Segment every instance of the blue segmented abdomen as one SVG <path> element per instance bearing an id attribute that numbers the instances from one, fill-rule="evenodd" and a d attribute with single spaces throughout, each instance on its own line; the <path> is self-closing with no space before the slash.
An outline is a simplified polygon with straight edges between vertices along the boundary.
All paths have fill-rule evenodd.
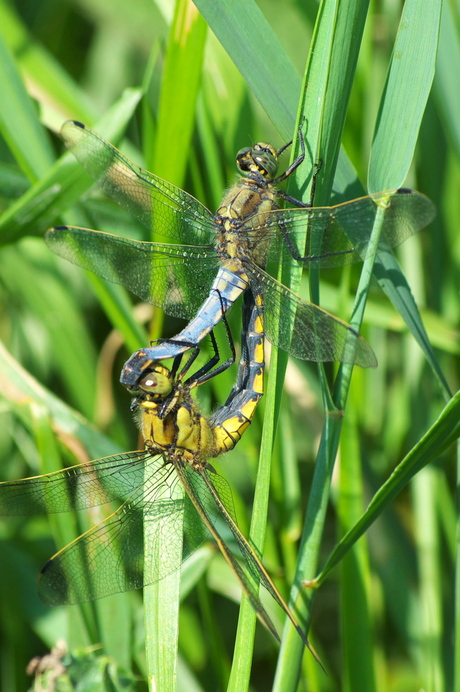
<path id="1" fill-rule="evenodd" d="M 177 356 L 197 344 L 210 333 L 225 313 L 237 299 L 249 287 L 249 280 L 239 263 L 229 260 L 220 268 L 211 288 L 209 295 L 199 309 L 195 318 L 171 341 L 167 341 L 136 351 L 125 364 L 121 373 L 120 382 L 128 388 L 135 388 L 145 371 L 152 367 L 152 363 Z"/>

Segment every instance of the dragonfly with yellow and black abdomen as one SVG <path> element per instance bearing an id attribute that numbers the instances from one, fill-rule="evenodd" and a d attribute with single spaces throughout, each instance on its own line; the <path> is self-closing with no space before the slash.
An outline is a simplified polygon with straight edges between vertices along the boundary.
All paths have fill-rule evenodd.
<path id="1" fill-rule="evenodd" d="M 112 197 L 158 235 L 169 238 L 179 244 L 141 242 L 82 228 L 58 227 L 46 232 L 46 241 L 53 251 L 65 258 L 107 279 L 121 284 L 140 297 L 164 309 L 168 314 L 192 321 L 171 341 L 146 348 L 133 354 L 124 367 L 121 380 L 128 388 L 134 388 L 145 370 L 153 362 L 178 355 L 206 336 L 241 293 L 250 287 L 254 295 L 260 296 L 266 335 L 269 340 L 297 357 L 320 362 L 331 361 L 353 362 L 363 367 L 376 366 L 376 359 L 370 346 L 345 322 L 295 294 L 264 271 L 268 261 L 296 261 L 305 266 L 334 267 L 364 259 L 369 253 L 369 237 L 378 212 L 385 209 L 382 227 L 382 247 L 395 246 L 428 224 L 434 216 L 434 205 L 423 194 L 405 189 L 375 194 L 333 207 L 314 208 L 296 201 L 277 188 L 304 159 L 304 141 L 299 130 L 302 154 L 278 177 L 278 158 L 287 145 L 276 151 L 271 145 L 260 143 L 238 152 L 236 162 L 242 175 L 224 197 L 215 215 L 188 193 L 136 165 L 92 130 L 75 121 L 68 121 L 62 128 L 63 138 L 82 165 Z M 277 209 L 279 198 L 302 206 Z"/>
<path id="2" fill-rule="evenodd" d="M 100 459 L 41 476 L 0 484 L 0 515 L 25 515 L 72 511 L 120 500 L 122 505 L 104 521 L 90 529 L 51 558 L 40 573 L 39 594 L 49 606 L 80 603 L 153 583 L 169 574 L 178 565 L 171 559 L 182 542 L 184 560 L 209 536 L 213 537 L 260 619 L 278 641 L 278 634 L 259 597 L 258 588 L 261 583 L 291 620 L 306 645 L 316 654 L 294 616 L 275 586 L 255 549 L 242 534 L 237 525 L 230 488 L 207 461 L 233 448 L 251 421 L 258 403 L 263 394 L 264 344 L 259 308 L 249 292 L 245 297 L 242 340 L 244 345 L 236 383 L 225 403 L 208 417 L 202 414 L 191 395 L 192 390 L 216 375 L 234 360 L 234 349 L 231 341 L 233 357 L 218 366 L 219 355 L 213 333 L 214 356 L 204 366 L 187 378 L 198 351 L 197 347 L 181 369 L 182 353 L 176 357 L 171 370 L 158 363 L 140 379 L 132 407 L 145 441 L 145 449 Z M 221 536 L 218 521 L 224 522 L 239 550 L 237 557 Z"/>

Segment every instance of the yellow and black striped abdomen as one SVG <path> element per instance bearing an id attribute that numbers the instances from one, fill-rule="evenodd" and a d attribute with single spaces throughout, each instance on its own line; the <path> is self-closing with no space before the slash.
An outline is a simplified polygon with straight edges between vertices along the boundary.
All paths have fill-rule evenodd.
<path id="1" fill-rule="evenodd" d="M 257 405 L 264 393 L 264 338 L 262 308 L 262 301 L 260 295 L 254 299 L 251 293 L 247 292 L 244 297 L 242 343 L 242 354 L 236 383 L 224 405 L 219 408 L 210 418 L 210 427 L 213 433 L 215 450 L 212 456 L 216 456 L 233 448 L 237 443 L 251 422 Z"/>

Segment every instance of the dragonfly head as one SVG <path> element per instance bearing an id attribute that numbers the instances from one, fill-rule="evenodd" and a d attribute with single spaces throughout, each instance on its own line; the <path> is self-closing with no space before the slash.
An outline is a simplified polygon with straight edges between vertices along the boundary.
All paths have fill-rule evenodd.
<path id="1" fill-rule="evenodd" d="M 137 385 L 138 394 L 133 400 L 131 406 L 131 410 L 135 412 L 142 410 L 152 415 L 158 420 L 163 420 L 171 413 L 177 409 L 184 396 L 184 388 L 181 382 L 175 378 L 174 374 L 167 368 L 157 364 L 145 375 L 140 379 Z"/>
<path id="2" fill-rule="evenodd" d="M 244 173 L 255 174 L 261 175 L 266 180 L 273 180 L 276 176 L 278 168 L 278 163 L 277 152 L 271 145 L 259 142 L 255 144 L 252 148 L 248 147 L 242 149 L 237 153 L 236 160 L 237 165 L 240 171 Z"/>
<path id="3" fill-rule="evenodd" d="M 169 369 L 163 366 L 159 365 L 158 360 L 152 359 L 144 349 L 135 352 L 124 365 L 120 378 L 120 382 L 132 393 L 151 394 L 158 397 L 168 395 L 172 389 L 172 383 L 173 377 Z"/>
<path id="4" fill-rule="evenodd" d="M 138 381 L 138 389 L 154 398 L 162 398 L 170 394 L 173 388 L 172 375 L 170 370 L 164 366 L 160 365 L 157 365 Z"/>

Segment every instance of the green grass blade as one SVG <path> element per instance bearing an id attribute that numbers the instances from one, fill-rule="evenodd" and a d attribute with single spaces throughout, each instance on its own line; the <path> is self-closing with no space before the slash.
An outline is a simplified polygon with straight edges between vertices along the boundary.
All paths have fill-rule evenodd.
<path id="1" fill-rule="evenodd" d="M 182 0 L 176 4 L 174 21 L 171 27 L 161 92 L 154 152 L 147 162 L 157 175 L 179 186 L 183 184 L 194 126 L 197 99 L 201 80 L 202 63 L 206 36 L 206 24 L 194 5 L 190 0 Z"/>
<path id="2" fill-rule="evenodd" d="M 339 155 L 341 138 L 344 125 L 360 47 L 360 41 L 367 15 L 368 2 L 362 0 L 358 2 L 337 3 L 323 3 L 318 16 L 319 20 L 315 30 L 310 60 L 302 92 L 305 104 L 302 110 L 308 121 L 308 138 L 313 151 L 314 162 L 322 161 L 322 167 L 318 177 L 315 199 L 316 207 L 328 203 Z"/>
<path id="3" fill-rule="evenodd" d="M 264 421 L 255 489 L 250 531 L 249 535 L 251 542 L 262 553 L 266 531 L 268 504 L 270 485 L 271 459 L 275 429 L 273 417 L 266 415 Z M 241 606 L 232 667 L 227 692 L 242 692 L 249 688 L 250 677 L 252 662 L 256 620 L 256 615 L 247 598 L 243 597 Z M 275 378 L 270 378 L 265 396 L 266 408 L 266 413 L 275 411 L 275 403 L 273 398 L 276 394 Z M 271 362 L 274 367 L 276 355 Z"/>
<path id="4" fill-rule="evenodd" d="M 258 6 L 251 0 L 223 0 L 217 3 L 212 0 L 197 0 L 196 5 L 219 40 L 222 44 L 245 79 L 248 85 L 272 120 L 282 136 L 287 140 L 291 134 L 301 85 L 299 76 Z"/>
<path id="5" fill-rule="evenodd" d="M 315 580 L 317 585 L 321 583 L 329 572 L 333 568 L 370 526 L 395 497 L 405 488 L 407 484 L 419 471 L 446 451 L 460 436 L 459 416 L 460 412 L 460 391 L 449 402 L 436 421 L 396 468 L 387 482 L 383 484 L 370 503 L 366 511 L 355 525 L 344 537 L 328 558 L 320 573 Z"/>
<path id="6" fill-rule="evenodd" d="M 52 153 L 50 144 L 42 127 L 37 120 L 35 110 L 23 83 L 13 59 L 0 34 L 0 89 L 2 96 L 0 103 L 0 131 L 20 166 L 29 179 L 33 182 L 46 173 L 52 162 Z"/>
<path id="7" fill-rule="evenodd" d="M 51 420 L 45 407 L 35 402 L 31 406 L 32 419 L 34 427 L 34 431 L 41 460 L 41 473 L 48 473 L 59 470 L 62 466 L 56 446 L 56 442 L 52 427 Z M 78 537 L 80 533 L 80 526 L 74 515 L 69 522 L 68 514 L 54 514 L 49 519 L 56 546 L 63 547 Z M 94 641 L 100 638 L 93 604 L 82 604 L 78 609 L 81 613 L 88 637 L 88 641 Z"/>
<path id="8" fill-rule="evenodd" d="M 434 92 L 451 139 L 456 149 L 457 155 L 460 151 L 460 125 L 458 115 L 460 111 L 460 95 L 457 85 L 456 75 L 460 69 L 460 38 L 455 18 L 450 4 L 445 2 L 442 9 L 439 46 L 434 83 Z"/>
<path id="9" fill-rule="evenodd" d="M 162 550 L 162 541 L 157 539 L 160 534 L 167 542 L 169 533 L 168 526 L 169 518 L 165 517 L 161 520 L 162 526 L 160 530 L 157 521 L 153 523 L 153 536 L 150 535 L 150 530 L 148 518 L 144 528 L 145 552 L 145 569 L 147 575 L 149 570 L 149 564 L 164 560 L 166 552 L 171 562 L 175 566 L 169 575 L 144 589 L 144 617 L 146 641 L 146 653 L 149 691 L 163 690 L 167 692 L 175 692 L 176 686 L 178 646 L 178 613 L 180 601 L 180 592 L 182 548 L 177 540 L 177 550 L 174 556 L 169 545 L 167 551 Z"/>
<path id="10" fill-rule="evenodd" d="M 449 386 L 442 371 L 426 331 L 417 305 L 408 283 L 397 261 L 392 253 L 385 253 L 378 256 L 374 268 L 374 272 L 379 284 L 405 322 L 423 352 L 439 383 L 441 389 L 445 394 L 447 399 L 450 395 Z"/>
<path id="11" fill-rule="evenodd" d="M 363 692 L 376 692 L 377 687 L 372 648 L 373 641 L 372 608 L 370 593 L 370 583 L 371 577 L 367 544 L 364 540 L 355 545 L 341 563 L 340 587 L 341 591 L 341 621 L 342 657 L 344 673 L 342 686 L 347 690 L 359 690 Z M 364 492 L 357 426 L 353 409 L 344 420 L 339 471 L 338 503 L 337 507 L 340 532 L 344 533 L 356 522 L 363 510 L 363 496 Z"/>
<path id="12" fill-rule="evenodd" d="M 46 96 L 44 100 L 48 102 L 44 107 L 45 112 L 49 101 L 59 105 L 60 114 L 48 114 L 57 127 L 63 117 L 71 117 L 85 122 L 94 120 L 96 116 L 96 111 L 86 93 L 70 77 L 53 55 L 48 52 L 35 40 L 17 14 L 9 4 L 2 2 L 0 6 L 0 30 L 9 49 L 14 56 L 22 73 L 25 74 L 34 91 Z"/>
<path id="13" fill-rule="evenodd" d="M 123 451 L 106 437 L 87 424 L 81 416 L 65 404 L 55 395 L 45 388 L 23 368 L 19 364 L 8 352 L 2 343 L 0 345 L 0 373 L 1 389 L 3 396 L 15 404 L 22 404 L 29 400 L 35 401 L 43 405 L 50 413 L 57 428 L 65 435 L 74 436 L 80 440 L 85 446 L 92 458 L 98 458 Z"/>
<path id="14" fill-rule="evenodd" d="M 56 350 L 56 354 L 53 360 L 53 368 L 61 374 L 70 398 L 79 411 L 90 419 L 94 413 L 94 384 L 96 373 L 94 366 L 96 352 L 88 329 L 81 317 L 78 301 L 69 286 L 63 286 L 59 276 L 55 272 L 55 258 L 37 239 L 22 242 L 21 247 L 9 247 L 4 249 L 2 266 L 0 272 L 1 280 L 6 290 L 22 304 L 27 305 L 33 318 L 48 332 Z M 29 343 L 32 354 L 36 349 L 36 335 L 27 332 L 24 337 Z M 53 311 L 48 310 L 50 303 L 54 305 Z M 24 281 L 26 275 L 28 280 Z"/>
<path id="15" fill-rule="evenodd" d="M 39 181 L 5 211 L 0 218 L 0 244 L 11 243 L 25 235 L 40 235 L 63 214 L 68 207 L 79 199 L 83 193 L 93 185 L 92 179 L 86 174 L 71 154 L 67 153 L 56 162 Z M 124 93 L 120 99 L 96 126 L 99 132 L 115 142 L 121 137 L 141 97 L 141 91 L 130 89 Z"/>
<path id="16" fill-rule="evenodd" d="M 416 523 L 416 536 L 418 552 L 421 557 L 420 572 L 420 599 L 424 606 L 421 613 L 420 648 L 424 655 L 423 660 L 423 668 L 424 678 L 433 689 L 449 689 L 445 668 L 442 664 L 443 609 L 440 585 L 442 579 L 440 533 L 437 526 L 437 519 L 436 498 L 438 494 L 438 485 L 440 478 L 439 470 L 432 466 L 424 468 L 414 479 L 413 485 L 413 492 Z"/>
<path id="17" fill-rule="evenodd" d="M 460 691 L 460 648 L 459 644 L 460 640 L 460 551 L 458 547 L 458 538 L 456 543 L 455 568 L 455 600 L 454 623 L 455 632 L 454 639 L 454 671 L 453 675 L 455 692 Z M 457 463 L 456 470 L 458 479 L 460 473 L 460 446 L 457 442 Z M 457 511 L 456 525 L 455 527 L 458 532 L 460 526 L 460 517 Z"/>
<path id="18" fill-rule="evenodd" d="M 153 170 L 160 176 L 177 185 L 182 185 L 188 160 L 193 130 L 206 34 L 206 24 L 190 0 L 181 0 L 176 3 L 174 17 L 170 30 L 170 35 L 162 84 L 154 151 L 148 159 Z M 166 578 L 144 589 L 144 598 L 147 666 L 149 681 L 149 689 L 172 691 L 176 689 L 178 646 L 180 594 L 180 569 L 176 569 Z M 149 521 L 145 526 L 146 549 L 150 559 L 161 560 L 165 558 L 163 554 L 150 555 L 149 542 Z M 180 545 L 174 557 L 179 567 L 182 557 Z M 162 535 L 168 536 L 166 529 Z M 156 328 L 161 325 L 157 321 Z"/>
<path id="19" fill-rule="evenodd" d="M 313 96 L 317 91 L 316 80 L 309 81 L 307 87 L 302 90 L 299 75 L 272 28 L 266 21 L 257 5 L 251 0 L 239 0 L 235 2 L 215 3 L 210 0 L 200 0 L 197 5 L 210 26 L 245 79 L 250 89 L 275 125 L 282 138 L 286 141 L 292 136 L 296 115 L 299 109 L 298 97 L 303 94 L 312 106 L 302 108 L 302 112 L 307 114 L 311 129 L 308 139 L 312 144 L 317 140 L 316 127 L 321 121 L 319 114 L 323 112 L 322 101 L 315 101 Z M 349 186 L 356 182 L 356 173 L 345 155 L 341 151 L 338 168 L 341 178 Z M 335 13 L 335 4 L 330 3 L 321 10 L 330 17 Z M 335 90 L 334 97 L 342 114 L 344 102 L 337 98 L 339 93 Z M 362 195 L 362 189 L 357 185 L 354 197 Z M 363 12 L 368 3 L 360 3 L 359 12 Z M 350 83 L 343 80 L 336 82 L 349 88 Z M 345 80 L 348 74 L 352 74 L 354 70 L 346 70 Z M 321 21 L 324 25 L 328 22 L 325 16 Z M 328 60 L 327 54 L 322 59 Z M 327 167 L 328 172 L 334 168 Z M 317 151 L 313 151 L 313 157 Z"/>
<path id="20" fill-rule="evenodd" d="M 317 97 L 316 103 L 324 104 L 321 119 L 317 118 L 317 131 L 308 134 L 315 160 L 328 156 L 326 170 L 318 175 L 317 193 L 319 202 L 326 200 L 332 186 L 335 164 L 338 158 L 341 134 L 359 47 L 359 38 L 363 31 L 368 3 L 356 2 L 346 2 L 341 4 L 324 3 L 320 10 L 305 81 L 309 88 L 305 98 L 305 115 L 310 123 L 310 110 L 315 103 L 308 104 L 309 92 Z M 302 622 L 310 623 L 312 605 L 312 593 L 301 594 L 300 581 L 314 571 L 317 564 L 328 503 L 331 478 L 340 432 L 340 419 L 330 410 L 326 422 L 318 454 L 299 554 L 295 583 L 291 592 L 291 601 L 295 602 Z M 303 649 L 293 635 L 292 630 L 285 629 L 274 686 L 274 690 L 284 691 L 297 689 L 300 673 Z M 311 273 L 312 298 L 316 302 L 319 298 L 317 273 Z M 330 400 L 326 379 L 322 378 L 324 402 Z M 330 95 L 328 89 L 329 82 L 335 86 Z"/>
<path id="21" fill-rule="evenodd" d="M 438 0 L 431 0 L 423 5 L 416 0 L 406 0 L 401 18 L 400 24 L 378 117 L 369 165 L 368 182 L 369 192 L 400 188 L 407 176 L 414 156 L 415 147 L 421 123 L 432 84 L 435 70 L 442 2 Z"/>

